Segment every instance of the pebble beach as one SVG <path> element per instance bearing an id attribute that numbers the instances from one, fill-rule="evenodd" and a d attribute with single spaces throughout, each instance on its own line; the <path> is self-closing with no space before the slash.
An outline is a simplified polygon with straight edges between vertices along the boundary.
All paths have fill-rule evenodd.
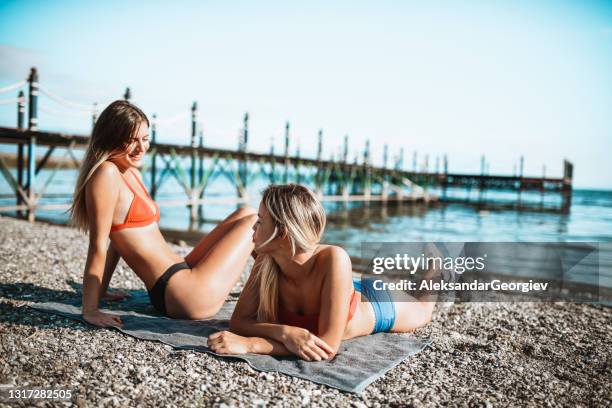
<path id="1" fill-rule="evenodd" d="M 0 402 L 0 406 L 52 406 L 107 407 L 288 406 L 380 407 L 389 406 L 501 406 L 612 406 L 612 313 L 609 307 L 596 304 L 556 303 L 465 303 L 436 308 L 433 322 L 414 333 L 415 337 L 432 340 L 432 346 L 403 362 L 371 385 L 359 396 L 282 374 L 256 372 L 246 363 L 191 351 L 175 350 L 163 344 L 133 338 L 113 329 L 102 329 L 69 319 L 33 310 L 27 304 L 78 297 L 87 250 L 87 237 L 73 228 L 0 217 L 0 384 L 22 387 L 66 388 L 73 390 L 75 397 L 70 401 L 42 401 Z M 113 289 L 145 290 L 144 285 L 122 260 L 110 282 Z M 171 243 L 176 252 L 187 254 L 189 246 Z M 236 298 L 240 290 L 239 283 L 229 296 Z"/>

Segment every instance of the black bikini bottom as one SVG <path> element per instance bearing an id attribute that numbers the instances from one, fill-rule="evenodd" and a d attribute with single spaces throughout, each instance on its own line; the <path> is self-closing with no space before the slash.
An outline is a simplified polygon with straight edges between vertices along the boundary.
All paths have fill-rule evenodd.
<path id="1" fill-rule="evenodd" d="M 148 292 L 150 299 L 151 303 L 155 308 L 158 311 L 167 317 L 166 309 L 165 298 L 165 292 L 167 284 L 170 278 L 177 272 L 184 269 L 192 269 L 186 262 L 181 262 L 173 265 L 168 268 L 160 277 L 156 282 L 152 288 Z"/>

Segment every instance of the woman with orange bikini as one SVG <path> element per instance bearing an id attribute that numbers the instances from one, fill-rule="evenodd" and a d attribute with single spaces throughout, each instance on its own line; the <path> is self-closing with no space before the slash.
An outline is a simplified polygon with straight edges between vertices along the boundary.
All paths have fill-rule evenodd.
<path id="1" fill-rule="evenodd" d="M 253 235 L 257 256 L 253 270 L 238 301 L 230 323 L 230 330 L 215 333 L 208 337 L 208 345 L 213 351 L 223 354 L 254 353 L 276 355 L 295 355 L 307 361 L 328 359 L 334 356 L 343 340 L 378 332 L 409 332 L 430 322 L 435 302 L 424 301 L 394 302 L 387 290 L 375 290 L 371 280 L 353 279 L 351 261 L 347 253 L 340 247 L 319 244 L 326 222 L 325 211 L 313 192 L 300 185 L 270 185 L 263 194 Z"/>
<path id="2" fill-rule="evenodd" d="M 140 168 L 149 146 L 149 121 L 141 110 L 127 101 L 115 101 L 102 112 L 95 125 L 78 178 L 71 210 L 71 223 L 81 229 L 89 232 L 89 245 L 83 280 L 82 311 L 84 319 L 91 324 L 104 327 L 122 325 L 119 316 L 99 311 L 99 299 L 118 299 L 128 295 L 121 292 L 108 293 L 108 286 L 119 259 L 123 258 L 139 277 L 147 288 L 152 304 L 160 313 L 173 318 L 200 319 L 212 316 L 219 310 L 229 292 L 239 278 L 254 247 L 250 232 L 256 221 L 255 209 L 245 207 L 236 210 L 204 237 L 184 259 L 172 250 L 164 239 L 159 229 L 160 209 L 148 194 L 141 180 Z"/>

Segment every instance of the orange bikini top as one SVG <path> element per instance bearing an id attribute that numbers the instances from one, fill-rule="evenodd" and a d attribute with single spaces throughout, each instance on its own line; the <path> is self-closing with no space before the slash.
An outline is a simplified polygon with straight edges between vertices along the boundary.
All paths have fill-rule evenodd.
<path id="1" fill-rule="evenodd" d="M 309 315 L 303 315 L 286 310 L 279 305 L 279 323 L 304 328 L 317 336 L 318 333 L 319 314 Z M 350 300 L 349 313 L 347 323 L 351 320 L 354 315 L 357 306 L 358 298 L 357 292 L 354 290 Z"/>
<path id="2" fill-rule="evenodd" d="M 158 205 L 152 200 L 147 191 L 147 190 L 140 180 L 140 178 L 134 173 L 135 177 L 147 196 L 155 206 L 155 214 L 148 203 L 135 191 L 122 174 L 125 182 L 134 195 L 133 199 L 127 213 L 125 220 L 122 224 L 118 224 L 112 225 L 110 232 L 112 232 L 127 228 L 142 227 L 160 220 L 160 211 Z"/>

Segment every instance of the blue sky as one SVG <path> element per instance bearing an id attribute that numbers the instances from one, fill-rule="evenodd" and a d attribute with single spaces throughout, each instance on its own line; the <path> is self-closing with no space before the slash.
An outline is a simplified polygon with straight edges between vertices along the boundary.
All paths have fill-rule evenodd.
<path id="1" fill-rule="evenodd" d="M 550 176 L 561 176 L 564 156 L 575 164 L 575 186 L 612 189 L 612 3 L 587 1 L 351 2 L 237 2 L 181 1 L 174 2 L 0 1 L 0 88 L 24 78 L 32 65 L 39 67 L 41 83 L 50 91 L 66 99 L 84 103 L 107 103 L 121 96 L 126 85 L 131 87 L 135 102 L 147 112 L 166 119 L 187 112 L 192 102 L 197 99 L 207 146 L 235 147 L 244 111 L 251 114 L 250 149 L 267 152 L 273 137 L 278 151 L 282 150 L 284 122 L 292 122 L 292 152 L 299 141 L 303 155 L 315 155 L 317 129 L 324 129 L 324 155 L 337 154 L 345 133 L 350 137 L 349 156 L 361 155 L 366 138 L 372 139 L 374 161 L 381 162 L 384 142 L 389 144 L 392 157 L 403 145 L 410 168 L 415 149 L 421 166 L 426 153 L 432 169 L 436 157 L 448 154 L 450 172 L 479 172 L 481 154 L 486 155 L 491 173 L 510 174 L 521 153 L 525 155 L 525 174 L 541 175 L 544 163 Z M 91 119 L 43 97 L 40 105 L 66 114 L 41 113 L 41 129 L 87 133 Z M 188 117 L 160 127 L 160 141 L 188 143 Z M 0 125 L 15 125 L 14 105 L 0 105 Z M 0 93 L 0 100 L 16 96 Z"/>

